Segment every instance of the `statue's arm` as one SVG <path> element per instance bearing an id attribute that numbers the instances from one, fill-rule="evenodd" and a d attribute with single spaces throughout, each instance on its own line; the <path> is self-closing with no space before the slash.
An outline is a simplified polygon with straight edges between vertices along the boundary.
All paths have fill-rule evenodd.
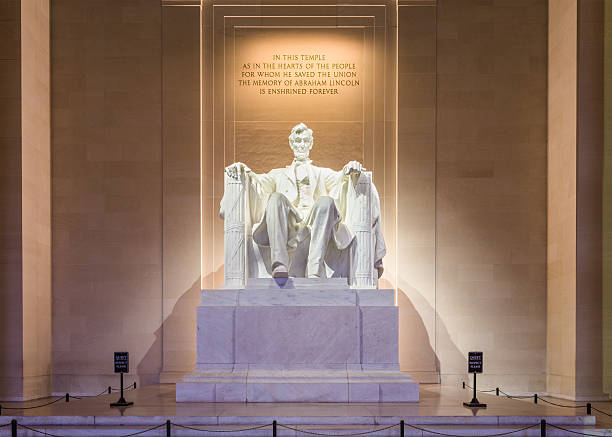
<path id="1" fill-rule="evenodd" d="M 270 176 L 270 173 L 264 174 L 258 174 L 254 172 L 245 164 L 241 162 L 236 162 L 225 168 L 225 173 L 233 179 L 242 181 L 243 183 L 258 186 L 257 188 L 265 191 L 273 191 L 274 187 L 274 178 Z"/>
<path id="2" fill-rule="evenodd" d="M 236 196 L 240 197 L 242 195 L 233 187 L 241 187 L 241 190 L 248 189 L 249 182 L 251 178 L 246 176 L 249 175 L 254 174 L 247 165 L 241 162 L 237 162 L 230 165 L 225 168 L 225 188 L 223 196 L 221 200 L 219 213 L 221 218 L 225 220 L 226 211 L 232 208 L 232 204 L 238 200 Z M 232 193 L 227 193 L 229 188 Z"/>
<path id="3" fill-rule="evenodd" d="M 259 192 L 265 192 L 270 193 L 275 191 L 275 178 L 271 177 L 270 173 L 261 174 L 257 174 L 251 171 L 249 174 L 249 178 L 254 188 Z"/>
<path id="4" fill-rule="evenodd" d="M 258 211 L 261 203 L 267 198 L 267 195 L 275 190 L 275 180 L 269 173 L 265 174 L 258 174 L 253 172 L 245 163 L 237 162 L 225 168 L 226 177 L 240 183 L 245 194 L 249 200 L 250 208 Z M 224 218 L 227 207 L 226 203 L 230 202 L 225 193 L 221 201 L 220 210 L 220 217 Z"/>
<path id="5" fill-rule="evenodd" d="M 362 171 L 366 171 L 362 164 L 358 161 L 350 161 L 343 167 L 342 172 L 344 175 L 348 176 L 352 174 L 356 174 L 358 176 Z"/>

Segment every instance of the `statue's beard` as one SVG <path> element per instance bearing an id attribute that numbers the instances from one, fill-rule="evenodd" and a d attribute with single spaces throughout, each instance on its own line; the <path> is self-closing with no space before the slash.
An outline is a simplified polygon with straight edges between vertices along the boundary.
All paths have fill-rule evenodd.
<path id="1" fill-rule="evenodd" d="M 309 153 L 310 149 L 308 148 L 301 149 L 299 148 L 293 148 L 294 155 L 295 159 L 300 160 L 304 160 L 309 158 Z"/>

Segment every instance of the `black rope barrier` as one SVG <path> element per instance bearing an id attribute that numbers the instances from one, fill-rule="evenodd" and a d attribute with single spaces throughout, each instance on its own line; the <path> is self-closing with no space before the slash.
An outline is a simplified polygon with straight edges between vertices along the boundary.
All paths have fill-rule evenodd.
<path id="1" fill-rule="evenodd" d="M 136 382 L 133 382 L 133 383 L 124 388 L 124 391 L 137 389 L 136 388 Z M 113 391 L 119 391 L 122 389 L 119 387 L 108 387 Z"/>
<path id="2" fill-rule="evenodd" d="M 18 427 L 26 429 L 34 432 L 52 437 L 65 437 L 60 435 L 50 433 L 33 428 L 30 427 L 25 425 L 17 424 Z"/>
<path id="3" fill-rule="evenodd" d="M 573 409 L 580 408 L 585 408 L 588 406 L 586 405 L 566 405 L 560 404 L 546 400 L 544 397 L 540 396 L 539 395 L 539 399 L 546 403 L 557 406 L 557 407 L 570 408 L 575 408 Z"/>
<path id="4" fill-rule="evenodd" d="M 40 405 L 32 406 L 28 406 L 12 407 L 0 406 L 0 411 L 3 410 L 26 410 L 44 407 L 45 406 L 51 405 L 61 400 L 65 400 L 66 399 L 65 395 L 60 397 L 50 402 Z"/>
<path id="5" fill-rule="evenodd" d="M 226 429 L 222 430 L 216 429 L 217 430 L 205 429 L 197 428 L 185 425 L 178 424 L 171 422 L 171 425 L 181 428 L 197 431 L 204 432 L 241 432 L 248 431 L 265 428 L 266 427 L 272 426 L 272 424 L 268 424 L 256 426 L 248 428 L 240 429 Z"/>
<path id="6" fill-rule="evenodd" d="M 128 434 L 122 435 L 119 437 L 131 437 L 137 435 L 143 434 L 150 431 L 158 429 L 162 427 L 166 426 L 166 422 L 159 425 L 140 431 Z"/>
<path id="7" fill-rule="evenodd" d="M 71 395 L 72 398 L 78 399 L 94 397 L 98 397 L 107 394 L 111 394 L 111 387 L 109 386 L 108 388 L 97 394 L 93 395 L 81 395 L 77 397 Z"/>
<path id="8" fill-rule="evenodd" d="M 250 431 L 265 428 L 272 426 L 273 433 L 273 437 L 276 437 L 276 430 L 277 426 L 296 432 L 317 436 L 330 437 L 344 437 L 366 435 L 390 429 L 399 426 L 400 428 L 400 437 L 404 437 L 404 427 L 407 426 L 416 430 L 446 437 L 466 437 L 466 434 L 455 434 L 443 432 L 421 427 L 416 425 L 406 424 L 403 419 L 398 423 L 387 426 L 369 430 L 358 432 L 338 434 L 311 431 L 288 425 L 278 424 L 275 419 L 271 424 L 260 425 L 246 428 L 234 429 L 203 429 L 171 422 L 169 419 L 165 422 L 160 424 L 140 431 L 122 435 L 119 437 L 132 437 L 156 430 L 165 426 L 166 428 L 166 436 L 171 437 L 171 427 L 173 426 L 194 431 L 203 432 L 239 432 Z M 522 432 L 531 428 L 540 427 L 540 437 L 546 437 L 546 428 L 550 427 L 573 434 L 590 437 L 602 437 L 602 434 L 595 434 L 582 432 L 547 423 L 544 418 L 538 423 L 530 425 L 504 432 L 492 434 L 484 434 L 480 437 L 500 437 Z M 12 436 L 17 436 L 17 428 L 22 428 L 33 432 L 51 437 L 67 437 L 61 435 L 52 433 L 17 423 L 15 418 L 11 422 L 0 425 L 0 429 L 12 425 Z"/>
<path id="9" fill-rule="evenodd" d="M 492 389 L 490 390 L 477 390 L 477 392 L 484 393 L 489 393 L 494 392 L 498 389 Z M 470 384 L 464 383 L 464 388 L 466 387 L 470 389 L 472 389 L 474 388 L 469 385 Z"/>
<path id="10" fill-rule="evenodd" d="M 591 407 L 592 409 L 601 413 L 610 417 L 612 417 L 612 414 L 609 413 L 601 410 L 595 407 Z"/>
<path id="11" fill-rule="evenodd" d="M 466 437 L 465 434 L 452 434 L 440 432 L 420 427 L 415 425 L 407 424 L 405 425 L 421 431 L 448 437 Z M 518 429 L 501 433 L 493 434 L 482 435 L 481 437 L 497 437 L 504 436 L 524 431 L 525 430 L 539 426 L 541 424 L 534 424 Z"/>
<path id="12" fill-rule="evenodd" d="M 561 430 L 567 432 L 584 436 L 597 437 L 601 437 L 604 435 L 602 434 L 596 434 L 584 433 L 565 428 L 551 424 L 548 423 L 547 426 Z"/>
<path id="13" fill-rule="evenodd" d="M 99 393 L 95 395 L 87 395 L 75 396 L 68 393 L 54 400 L 40 405 L 30 406 L 21 406 L 17 407 L 11 406 L 11 407 L 0 405 L 0 417 L 2 414 L 2 410 L 27 410 L 39 408 L 51 405 L 63 399 L 67 402 L 72 399 L 80 400 L 84 398 L 98 397 L 107 394 L 111 394 L 112 391 L 119 391 L 121 388 L 114 388 L 108 385 L 108 388 Z M 131 390 L 135 390 L 137 386 L 136 381 L 128 386 L 128 388 L 124 388 L 124 391 Z"/>
<path id="14" fill-rule="evenodd" d="M 531 395 L 511 395 L 504 392 L 500 389 L 499 390 L 500 394 L 501 393 L 506 397 L 516 399 L 522 399 L 533 398 L 533 396 Z"/>
<path id="15" fill-rule="evenodd" d="M 49 433 L 48 432 L 39 430 L 25 425 L 17 424 L 18 427 L 26 429 L 34 432 L 52 437 L 66 437 L 61 435 Z M 164 423 L 141 431 L 133 433 L 122 435 L 119 437 L 131 437 L 137 435 L 143 434 L 147 432 L 155 430 L 161 427 L 167 425 Z"/>
<path id="16" fill-rule="evenodd" d="M 543 396 L 536 393 L 532 395 L 511 395 L 505 392 L 498 387 L 496 389 L 492 390 L 479 391 L 482 393 L 487 393 L 495 391 L 498 397 L 501 392 L 506 398 L 517 399 L 526 399 L 533 398 L 535 404 L 537 404 L 538 400 L 542 401 L 548 404 L 563 408 L 569 408 L 573 409 L 586 408 L 587 415 L 591 415 L 593 410 L 610 417 L 612 417 L 612 414 L 592 406 L 591 402 L 581 405 L 568 405 L 556 403 L 548 400 L 545 398 L 551 396 Z M 463 381 L 463 388 L 467 387 L 472 388 Z"/>
<path id="17" fill-rule="evenodd" d="M 340 434 L 319 433 L 317 432 L 304 430 L 302 429 L 280 424 L 277 426 L 291 430 L 307 434 L 314 435 L 332 437 L 336 437 L 353 436 L 370 434 L 392 428 L 400 425 L 399 423 L 395 424 L 384 427 L 366 431 L 354 433 Z"/>

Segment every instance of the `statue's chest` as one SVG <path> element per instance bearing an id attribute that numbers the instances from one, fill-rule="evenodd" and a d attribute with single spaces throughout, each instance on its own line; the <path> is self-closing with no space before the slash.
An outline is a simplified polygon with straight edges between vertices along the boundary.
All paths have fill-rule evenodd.
<path id="1" fill-rule="evenodd" d="M 304 209 L 305 210 L 310 208 L 314 201 L 314 190 L 316 181 L 312 180 L 312 175 L 307 166 L 296 166 L 295 171 L 296 183 L 298 195 L 296 201 L 296 205 L 300 210 Z"/>
<path id="2" fill-rule="evenodd" d="M 307 167 L 302 165 L 303 166 L 298 166 L 295 168 L 295 172 L 296 180 L 297 181 L 299 185 L 310 185 L 309 177 L 309 173 Z"/>

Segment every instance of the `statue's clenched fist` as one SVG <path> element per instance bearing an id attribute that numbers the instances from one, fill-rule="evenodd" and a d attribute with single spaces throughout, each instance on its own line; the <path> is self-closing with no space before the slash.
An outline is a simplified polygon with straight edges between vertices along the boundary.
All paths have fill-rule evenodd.
<path id="1" fill-rule="evenodd" d="M 225 171 L 228 176 L 236 180 L 239 180 L 243 174 L 247 173 L 251 171 L 249 167 L 243 163 L 239 162 L 236 162 L 225 168 Z"/>
<path id="2" fill-rule="evenodd" d="M 356 161 L 350 161 L 350 162 L 346 164 L 343 168 L 343 173 L 347 175 L 351 174 L 352 173 L 356 173 L 358 176 L 362 171 L 366 170 L 365 169 L 360 162 Z"/>

